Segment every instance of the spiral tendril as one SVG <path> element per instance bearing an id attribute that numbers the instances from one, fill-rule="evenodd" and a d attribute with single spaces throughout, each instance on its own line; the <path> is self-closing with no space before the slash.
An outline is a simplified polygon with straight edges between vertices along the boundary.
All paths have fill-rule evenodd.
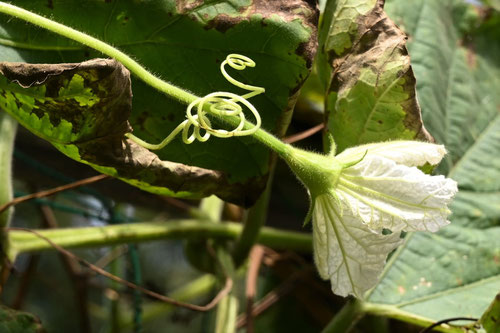
<path id="1" fill-rule="evenodd" d="M 261 119 L 260 115 L 256 109 L 247 99 L 265 92 L 263 87 L 248 85 L 238 81 L 229 75 L 225 69 L 226 64 L 237 70 L 243 70 L 247 67 L 255 67 L 255 62 L 248 57 L 238 54 L 229 54 L 221 64 L 220 69 L 224 78 L 232 84 L 249 92 L 241 96 L 230 92 L 213 92 L 192 102 L 186 109 L 186 119 L 175 128 L 163 141 L 158 144 L 150 144 L 130 133 L 125 135 L 138 144 L 150 150 L 157 150 L 161 149 L 171 142 L 181 131 L 183 143 L 190 144 L 197 140 L 201 142 L 206 142 L 212 135 L 216 137 L 225 138 L 236 136 L 246 136 L 254 133 L 261 127 Z M 213 128 L 208 115 L 221 118 L 226 117 L 239 117 L 239 124 L 232 130 L 218 129 Z M 250 128 L 245 128 L 246 120 L 242 105 L 249 109 L 255 119 L 255 124 L 252 124 Z M 191 127 L 193 127 L 192 133 L 190 134 Z"/>

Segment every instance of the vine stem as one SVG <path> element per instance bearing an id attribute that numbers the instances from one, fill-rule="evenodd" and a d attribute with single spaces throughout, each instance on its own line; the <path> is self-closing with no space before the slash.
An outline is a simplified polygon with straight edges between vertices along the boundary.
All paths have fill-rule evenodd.
<path id="1" fill-rule="evenodd" d="M 198 97 L 160 79 L 152 74 L 126 54 L 106 43 L 86 34 L 69 27 L 28 11 L 24 9 L 4 2 L 0 2 L 0 12 L 17 18 L 38 26 L 92 48 L 119 61 L 133 73 L 151 86 L 171 96 L 181 102 L 189 104 Z"/>
<path id="2" fill-rule="evenodd" d="M 0 205 L 6 204 L 12 200 L 12 178 L 11 174 L 12 164 L 12 156 L 15 137 L 17 126 L 17 121 L 12 118 L 9 114 L 0 110 L 0 172 Z M 9 225 L 12 210 L 4 211 L 5 209 L 0 211 L 0 227 L 5 227 Z"/>
<path id="3" fill-rule="evenodd" d="M 366 302 L 361 303 L 361 311 L 367 314 L 391 318 L 402 321 L 410 323 L 416 325 L 426 327 L 433 324 L 435 322 L 433 320 L 414 314 L 407 312 L 396 307 L 392 305 L 378 304 Z M 443 324 L 433 329 L 441 332 L 454 333 L 458 333 L 463 332 L 462 328 L 458 327 L 454 327 L 446 324 Z"/>
<path id="4" fill-rule="evenodd" d="M 55 244 L 64 248 L 95 247 L 109 246 L 115 244 L 138 243 L 154 240 L 196 238 L 201 238 L 211 237 L 216 238 L 235 239 L 242 233 L 242 224 L 229 222 L 219 223 L 210 223 L 198 220 L 186 219 L 184 220 L 171 220 L 167 222 L 148 222 L 112 225 L 100 227 L 87 227 L 75 229 L 70 228 L 66 229 L 36 230 L 39 234 L 49 239 Z M 307 253 L 312 251 L 312 238 L 310 234 L 284 231 L 268 227 L 263 227 L 258 238 L 258 243 L 278 249 L 287 249 Z M 7 228 L 7 235 L 10 243 L 9 252 L 9 258 L 13 260 L 17 254 L 47 250 L 53 250 L 52 245 L 34 234 L 21 229 Z"/>
<path id="5" fill-rule="evenodd" d="M 155 76 L 126 54 L 114 47 L 104 42 L 89 35 L 26 10 L 22 8 L 0 1 L 0 12 L 17 18 L 38 26 L 92 48 L 106 55 L 115 59 L 121 63 L 134 74 L 145 83 L 184 104 L 189 105 L 200 97 L 186 91 Z M 281 156 L 286 158 L 289 154 L 290 146 L 264 130 L 259 129 L 251 135 L 260 142 L 276 152 Z M 222 120 L 232 125 L 238 125 L 240 121 L 238 117 L 224 117 Z M 244 129 L 250 129 L 255 126 L 246 120 Z"/>
<path id="6" fill-rule="evenodd" d="M 259 236 L 261 229 L 266 222 L 269 203 L 270 202 L 271 190 L 274 179 L 276 160 L 274 155 L 270 164 L 270 172 L 266 187 L 264 191 L 254 206 L 250 208 L 246 216 L 242 232 L 236 242 L 233 251 L 233 256 L 236 267 L 238 267 L 243 264 L 248 257 L 251 250 Z"/>
<path id="7" fill-rule="evenodd" d="M 12 155 L 16 131 L 17 129 L 17 121 L 4 111 L 0 110 L 0 205 L 12 200 L 12 178 L 11 174 L 12 168 Z M 9 225 L 12 214 L 12 209 L 2 212 L 0 210 L 0 293 L 1 293 L 3 285 L 9 274 L 9 266 L 4 254 L 8 252 L 9 248 L 9 243 L 6 241 L 7 235 L 4 228 Z"/>

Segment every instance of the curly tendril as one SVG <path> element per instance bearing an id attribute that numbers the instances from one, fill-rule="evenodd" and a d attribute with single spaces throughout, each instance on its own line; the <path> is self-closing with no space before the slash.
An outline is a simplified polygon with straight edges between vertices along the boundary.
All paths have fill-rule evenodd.
<path id="1" fill-rule="evenodd" d="M 138 144 L 150 150 L 157 150 L 161 149 L 171 142 L 181 131 L 183 143 L 190 144 L 197 140 L 201 142 L 207 141 L 211 135 L 222 138 L 227 138 L 235 136 L 246 136 L 254 133 L 261 127 L 261 119 L 260 115 L 256 109 L 247 99 L 265 92 L 265 88 L 245 84 L 238 81 L 229 75 L 225 69 L 226 64 L 237 70 L 243 70 L 247 67 L 255 67 L 255 62 L 248 57 L 238 54 L 229 54 L 221 64 L 220 69 L 223 76 L 232 84 L 250 92 L 241 96 L 230 92 L 213 92 L 192 102 L 186 109 L 186 119 L 181 123 L 159 144 L 150 144 L 130 133 L 125 135 Z M 215 116 L 220 118 L 229 117 L 239 117 L 239 124 L 232 130 L 218 129 L 213 128 L 208 115 Z M 246 122 L 246 118 L 243 110 L 242 105 L 249 109 L 255 119 L 255 124 L 252 124 L 251 128 L 244 129 Z M 190 135 L 191 127 L 194 127 Z"/>

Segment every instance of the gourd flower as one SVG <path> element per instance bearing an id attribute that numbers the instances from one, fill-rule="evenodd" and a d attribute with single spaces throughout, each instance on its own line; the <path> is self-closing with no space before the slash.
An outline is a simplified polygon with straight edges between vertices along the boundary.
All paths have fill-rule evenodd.
<path id="1" fill-rule="evenodd" d="M 333 293 L 343 296 L 352 295 L 362 298 L 364 293 L 375 285 L 383 268 L 388 254 L 402 243 L 401 231 L 427 231 L 436 232 L 442 227 L 450 223 L 447 218 L 451 211 L 447 207 L 458 190 L 456 182 L 441 175 L 435 176 L 426 174 L 416 167 L 427 165 L 437 165 L 446 153 L 444 146 L 430 143 L 411 141 L 394 141 L 363 145 L 348 149 L 335 156 L 333 152 L 328 155 L 322 155 L 290 147 L 286 154 L 281 154 L 308 190 L 311 198 L 311 206 L 306 221 L 312 217 L 314 254 L 315 263 L 322 279 L 330 279 Z"/>
<path id="2" fill-rule="evenodd" d="M 148 143 L 130 133 L 125 136 L 146 148 L 153 150 L 163 148 L 182 132 L 183 141 L 187 144 L 197 141 L 206 142 L 211 135 L 221 138 L 228 138 L 236 136 L 251 136 L 279 154 L 287 163 L 307 188 L 311 199 L 311 206 L 306 221 L 313 219 L 313 238 L 315 263 L 322 278 L 331 280 L 333 292 L 341 296 L 354 295 L 361 298 L 366 291 L 375 285 L 389 253 L 402 243 L 401 231 L 436 231 L 448 224 L 447 217 L 450 213 L 447 206 L 457 192 L 457 183 L 442 176 L 427 175 L 417 168 L 426 164 L 437 165 L 446 153 L 445 148 L 436 144 L 413 141 L 396 141 L 364 145 L 348 149 L 335 156 L 335 148 L 327 155 L 304 151 L 286 144 L 261 128 L 261 119 L 257 110 L 247 99 L 266 92 L 264 88 L 245 84 L 236 80 L 227 73 L 225 66 L 229 66 L 236 70 L 243 70 L 247 67 L 254 67 L 255 63 L 249 57 L 231 53 L 221 64 L 221 73 L 230 83 L 249 92 L 241 96 L 228 92 L 215 92 L 193 100 L 186 110 L 186 120 L 181 123 L 159 144 Z M 235 127 L 230 130 L 213 128 L 209 117 L 214 117 Z M 255 119 L 255 124 L 247 122 L 242 105 L 249 109 Z"/>

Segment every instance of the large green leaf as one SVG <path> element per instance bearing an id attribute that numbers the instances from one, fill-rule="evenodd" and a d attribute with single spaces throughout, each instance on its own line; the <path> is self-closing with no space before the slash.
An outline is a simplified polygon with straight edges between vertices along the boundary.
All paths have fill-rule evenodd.
<path id="1" fill-rule="evenodd" d="M 227 200 L 236 200 L 243 195 L 240 188 L 228 183 L 219 173 L 196 167 L 159 160 L 155 154 L 123 136 L 131 130 L 128 121 L 131 112 L 132 98 L 129 72 L 118 62 L 108 59 L 95 59 L 82 63 L 41 65 L 33 65 L 22 63 L 0 63 L 0 107 L 11 114 L 24 126 L 39 136 L 49 141 L 71 158 L 144 189 L 165 194 L 170 188 L 179 196 L 195 193 L 199 195 L 209 195 L 214 193 Z"/>
<path id="2" fill-rule="evenodd" d="M 284 133 L 300 86 L 307 76 L 316 50 L 315 34 L 318 14 L 316 6 L 306 1 L 252 1 L 248 0 L 206 1 L 184 1 L 160 0 L 143 2 L 131 1 L 89 1 L 37 2 L 25 0 L 15 1 L 17 5 L 54 19 L 119 47 L 157 75 L 200 96 L 216 91 L 241 92 L 225 80 L 218 69 L 227 54 L 237 52 L 250 57 L 258 64 L 255 68 L 232 74 L 240 81 L 266 88 L 266 94 L 252 98 L 252 102 L 260 112 L 263 119 L 263 127 L 280 135 Z M 206 174 L 215 172 L 222 183 L 228 184 L 224 198 L 242 204 L 252 204 L 265 184 L 268 170 L 269 152 L 250 138 L 212 139 L 208 142 L 186 145 L 177 139 L 156 154 L 162 160 L 207 169 L 201 172 L 184 168 L 192 183 L 197 176 L 206 183 Z M 46 31 L 1 15 L 0 24 L 0 60 L 45 63 L 58 63 L 77 62 L 99 55 L 93 51 Z M 149 142 L 158 143 L 185 118 L 185 107 L 133 78 L 132 82 L 134 95 L 133 108 L 129 121 L 135 135 Z M 148 179 L 140 179 L 144 188 L 157 193 L 193 197 L 205 195 L 193 187 L 187 191 L 159 186 Z M 68 154 L 68 147 L 58 147 Z"/>
<path id="3" fill-rule="evenodd" d="M 339 151 L 348 147 L 365 143 L 398 139 L 409 139 L 430 140 L 430 136 L 423 127 L 415 90 L 415 81 L 406 47 L 406 37 L 387 16 L 383 10 L 384 0 L 343 0 L 341 1 L 330 1 L 327 5 L 328 11 L 322 24 L 321 52 L 326 58 L 327 71 L 331 72 L 326 95 L 325 109 L 327 113 L 328 129 L 333 135 Z M 321 57 L 318 66 L 324 66 Z M 329 21 L 327 14 L 332 15 Z"/>
<path id="4" fill-rule="evenodd" d="M 500 116 L 498 111 L 500 107 L 500 57 L 500 26 L 496 17 L 484 23 L 473 6 L 460 0 L 412 0 L 408 1 L 390 1 L 387 5 L 388 12 L 404 29 L 411 39 L 409 49 L 417 81 L 417 88 L 426 126 L 438 142 L 445 144 L 449 151 L 446 161 L 438 170 L 458 181 L 460 190 L 452 205 L 451 225 L 434 234 L 414 234 L 409 236 L 405 244 L 392 257 L 379 283 L 368 297 L 369 302 L 393 306 L 411 315 L 418 315 L 433 321 L 460 316 L 480 317 L 500 288 Z"/>

